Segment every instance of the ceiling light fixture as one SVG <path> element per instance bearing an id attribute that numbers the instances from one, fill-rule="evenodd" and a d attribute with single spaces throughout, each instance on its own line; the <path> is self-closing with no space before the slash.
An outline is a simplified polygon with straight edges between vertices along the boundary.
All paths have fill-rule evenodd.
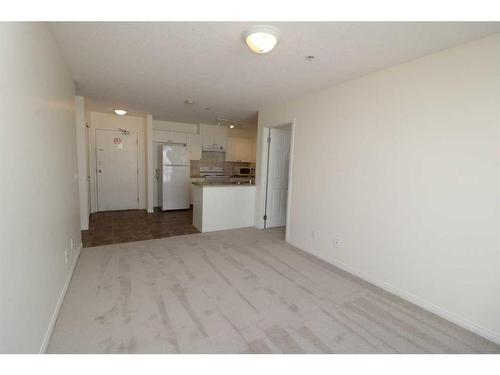
<path id="1" fill-rule="evenodd" d="M 114 112 L 116 115 L 122 116 L 127 114 L 127 110 L 121 109 L 115 109 Z"/>
<path id="2" fill-rule="evenodd" d="M 243 38 L 250 49 L 254 52 L 260 54 L 266 53 L 272 50 L 278 42 L 279 38 L 279 30 L 276 28 L 271 26 L 259 25 L 260 26 L 255 26 L 249 29 L 243 33 Z"/>
<path id="3" fill-rule="evenodd" d="M 219 118 L 216 118 L 216 119 L 218 126 L 225 126 L 231 129 L 237 128 L 241 127 L 241 122 L 240 122 L 236 120 Z"/>
<path id="4" fill-rule="evenodd" d="M 186 99 L 185 102 L 187 104 L 194 104 L 194 101 L 190 99 Z"/>

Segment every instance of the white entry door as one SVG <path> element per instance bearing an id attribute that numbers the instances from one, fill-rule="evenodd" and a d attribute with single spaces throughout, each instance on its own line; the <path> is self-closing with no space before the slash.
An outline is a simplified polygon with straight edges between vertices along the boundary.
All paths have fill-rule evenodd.
<path id="1" fill-rule="evenodd" d="M 291 132 L 289 128 L 284 129 L 274 128 L 270 130 L 270 139 L 268 153 L 267 193 L 266 196 L 266 213 L 265 228 L 277 227 L 286 225 L 287 204 L 288 184 L 290 149 L 290 140 Z"/>
<path id="2" fill-rule="evenodd" d="M 134 209 L 139 208 L 138 189 L 138 135 L 134 132 L 127 132 L 116 130 L 104 130 L 96 129 L 96 163 L 97 185 L 97 211 L 104 211 Z"/>

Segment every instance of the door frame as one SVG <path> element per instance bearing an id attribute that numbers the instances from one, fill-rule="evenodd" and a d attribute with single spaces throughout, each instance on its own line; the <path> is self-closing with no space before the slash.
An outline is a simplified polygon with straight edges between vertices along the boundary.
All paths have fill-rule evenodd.
<path id="1" fill-rule="evenodd" d="M 285 227 L 285 240 L 289 242 L 289 227 L 291 207 L 292 187 L 293 175 L 294 149 L 295 123 L 295 119 L 291 120 L 268 125 L 263 126 L 263 134 L 261 138 L 263 143 L 263 152 L 261 153 L 262 159 L 261 166 L 262 172 L 260 175 L 262 178 L 259 184 L 259 190 L 264 194 L 260 194 L 262 205 L 259 204 L 261 215 L 263 225 L 262 228 L 266 228 L 263 217 L 266 213 L 267 201 L 267 186 L 269 155 L 269 146 L 268 139 L 270 135 L 271 129 L 276 128 L 290 127 L 290 148 L 288 178 L 287 203 L 287 207 Z"/>
<path id="2" fill-rule="evenodd" d="M 136 143 L 136 149 L 137 171 L 136 176 L 137 198 L 137 206 L 136 210 L 140 208 L 139 196 L 140 192 L 139 179 L 139 132 L 134 130 L 129 130 L 118 128 L 114 129 L 110 128 L 94 128 L 94 163 L 95 187 L 95 194 L 96 192 L 95 200 L 95 204 L 96 212 L 106 212 L 99 210 L 99 198 L 98 175 L 98 168 L 97 135 L 97 131 L 111 131 L 113 132 L 118 131 L 120 132 L 125 131 L 129 133 L 135 133 L 137 142 Z"/>

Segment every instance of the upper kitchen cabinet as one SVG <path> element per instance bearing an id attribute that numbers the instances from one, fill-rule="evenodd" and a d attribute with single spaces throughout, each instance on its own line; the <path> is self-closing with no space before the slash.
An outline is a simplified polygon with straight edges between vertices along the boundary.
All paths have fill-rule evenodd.
<path id="1" fill-rule="evenodd" d="M 170 138 L 171 142 L 176 143 L 187 143 L 187 133 L 181 132 L 177 132 L 171 131 L 170 134 Z"/>
<path id="2" fill-rule="evenodd" d="M 178 132 L 162 130 L 153 130 L 153 139 L 154 141 L 170 143 L 182 143 L 186 144 L 187 142 L 187 134 L 182 132 Z"/>
<path id="3" fill-rule="evenodd" d="M 254 139 L 249 138 L 237 137 L 227 137 L 226 161 L 239 162 L 255 162 L 255 143 Z"/>
<path id="4" fill-rule="evenodd" d="M 198 134 L 187 134 L 187 145 L 189 150 L 190 156 L 190 160 L 201 160 L 202 156 L 202 145 L 201 136 Z"/>
<path id="5" fill-rule="evenodd" d="M 174 132 L 181 133 L 187 133 L 198 134 L 198 125 L 196 124 L 180 123 L 168 121 L 157 120 L 153 120 L 153 129 L 158 130 Z"/>
<path id="6" fill-rule="evenodd" d="M 227 128 L 223 126 L 216 126 L 212 125 L 200 124 L 200 133 L 203 146 L 204 145 L 212 145 L 221 146 L 226 148 L 227 144 L 226 139 L 227 141 Z"/>
<path id="7" fill-rule="evenodd" d="M 226 150 L 227 144 L 227 137 L 223 135 L 219 135 L 215 134 L 216 135 L 202 135 L 202 141 L 203 145 L 214 145 L 222 147 Z"/>

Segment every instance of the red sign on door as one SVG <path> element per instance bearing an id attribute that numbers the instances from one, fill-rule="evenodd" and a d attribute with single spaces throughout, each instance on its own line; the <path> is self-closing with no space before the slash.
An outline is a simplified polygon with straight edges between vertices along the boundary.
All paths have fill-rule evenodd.
<path id="1" fill-rule="evenodd" d="M 114 142 L 113 148 L 123 148 L 123 146 L 121 138 L 117 137 L 113 139 L 113 144 Z"/>

